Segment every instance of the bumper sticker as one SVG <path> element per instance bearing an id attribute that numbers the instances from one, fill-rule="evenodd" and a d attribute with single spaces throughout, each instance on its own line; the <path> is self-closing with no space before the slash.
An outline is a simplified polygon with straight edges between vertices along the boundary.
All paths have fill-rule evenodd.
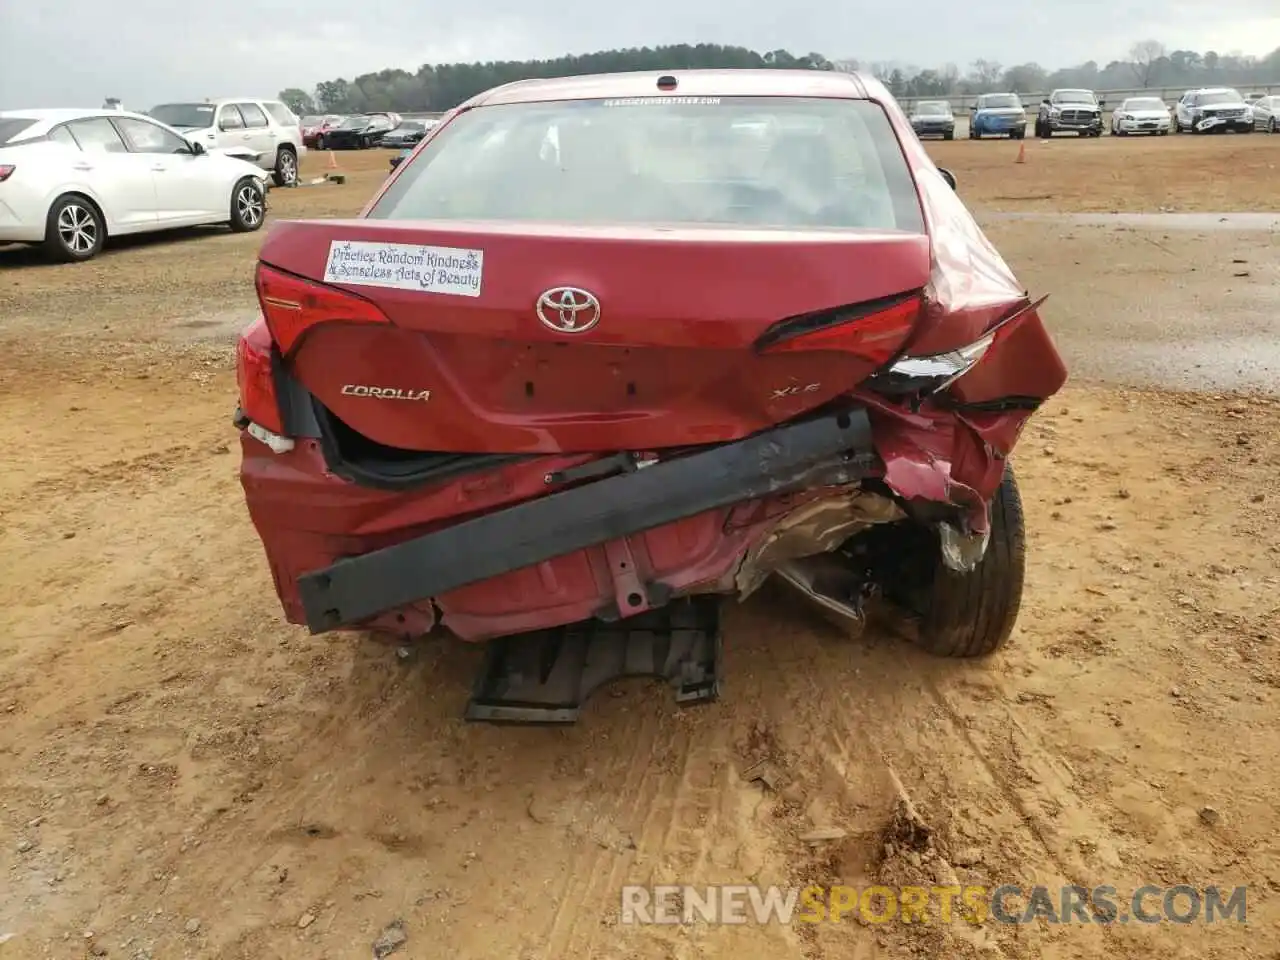
<path id="1" fill-rule="evenodd" d="M 323 278 L 325 282 L 401 289 L 460 296 L 477 297 L 481 294 L 484 254 L 482 250 L 393 243 L 378 243 L 363 241 L 332 241 L 330 247 Z"/>

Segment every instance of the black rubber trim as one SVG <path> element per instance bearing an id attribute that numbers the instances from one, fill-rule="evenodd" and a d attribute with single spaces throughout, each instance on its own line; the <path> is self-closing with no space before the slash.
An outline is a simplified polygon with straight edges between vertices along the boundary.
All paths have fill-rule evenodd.
<path id="1" fill-rule="evenodd" d="M 960 413 L 971 412 L 988 412 L 992 413 L 1019 410 L 1035 411 L 1041 407 L 1045 401 L 1044 398 L 1029 396 L 1010 396 L 981 401 L 962 403 L 956 402 L 943 393 L 935 398 L 936 405 L 944 409 Z"/>
<path id="2" fill-rule="evenodd" d="M 420 458 L 351 460 L 342 453 L 332 421 L 335 417 L 319 400 L 312 398 L 311 410 L 317 425 L 316 434 L 327 469 L 337 477 L 360 486 L 390 491 L 400 491 L 418 488 L 429 483 L 440 482 L 470 473 L 529 459 L 529 454 L 478 454 L 422 452 Z"/>
<path id="3" fill-rule="evenodd" d="M 311 394 L 288 370 L 282 360 L 278 350 L 273 343 L 272 352 L 273 377 L 279 411 L 285 435 L 290 437 L 314 439 L 321 436 L 321 430 L 311 400 Z"/>
<path id="4" fill-rule="evenodd" d="M 312 634 L 359 623 L 387 611 L 591 546 L 647 530 L 712 509 L 795 488 L 813 480 L 815 473 L 836 471 L 840 482 L 854 482 L 866 474 L 874 462 L 871 426 L 864 410 L 855 409 L 777 428 L 737 441 L 535 499 L 367 554 L 341 559 L 327 568 L 302 575 L 297 583 L 308 627 Z"/>

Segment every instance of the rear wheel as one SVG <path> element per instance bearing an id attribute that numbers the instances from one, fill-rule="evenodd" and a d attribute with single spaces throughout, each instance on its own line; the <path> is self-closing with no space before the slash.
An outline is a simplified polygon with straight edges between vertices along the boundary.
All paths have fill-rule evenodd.
<path id="1" fill-rule="evenodd" d="M 936 531 L 921 531 L 922 550 L 914 551 L 920 563 L 886 591 L 887 598 L 903 609 L 914 619 L 913 642 L 936 656 L 961 658 L 986 656 L 1004 645 L 1011 634 L 1020 609 L 1025 573 L 1025 529 L 1021 500 L 1012 467 L 1008 466 L 990 505 L 990 534 L 986 553 L 973 570 L 962 574 L 944 566 Z"/>
<path id="2" fill-rule="evenodd" d="M 63 262 L 82 262 L 93 258 L 101 251 L 106 237 L 105 221 L 95 205 L 82 196 L 74 194 L 60 196 L 53 204 L 47 216 L 44 249 L 51 258 Z"/>
<path id="3" fill-rule="evenodd" d="M 261 183 L 250 177 L 245 177 L 236 183 L 231 196 L 229 224 L 233 232 L 253 232 L 261 227 L 265 218 L 265 196 Z"/>
<path id="4" fill-rule="evenodd" d="M 273 175 L 273 179 L 276 185 L 282 187 L 293 186 L 298 180 L 298 164 L 296 152 L 289 146 L 283 146 L 278 149 Z"/>

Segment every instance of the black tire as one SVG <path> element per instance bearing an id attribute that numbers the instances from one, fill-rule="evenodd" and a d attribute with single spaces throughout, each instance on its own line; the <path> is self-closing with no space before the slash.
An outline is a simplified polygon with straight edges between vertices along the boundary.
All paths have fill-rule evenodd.
<path id="1" fill-rule="evenodd" d="M 1019 140 L 1025 139 L 1026 130 L 1025 126 L 1011 133 L 1011 138 Z"/>
<path id="2" fill-rule="evenodd" d="M 45 236 L 43 247 L 47 255 L 55 261 L 70 263 L 90 260 L 102 250 L 106 237 L 105 219 L 97 206 L 87 198 L 79 194 L 64 194 L 56 199 L 47 214 Z"/>
<path id="3" fill-rule="evenodd" d="M 235 184 L 230 198 L 229 225 L 232 231 L 237 233 L 252 232 L 261 228 L 265 219 L 266 208 L 265 193 L 260 182 L 252 177 L 244 177 Z"/>
<path id="4" fill-rule="evenodd" d="M 990 505 L 990 536 L 985 556 L 971 572 L 960 574 L 944 566 L 939 553 L 934 553 L 935 570 L 931 584 L 923 591 L 920 615 L 913 641 L 930 653 L 941 657 L 964 658 L 985 656 L 1004 646 L 1011 634 L 1020 610 L 1025 576 L 1025 525 L 1020 495 L 1012 467 L 1007 465 L 1003 478 Z"/>
<path id="5" fill-rule="evenodd" d="M 944 134 L 943 137 L 944 140 L 950 141 L 954 139 L 954 131 L 951 131 Z"/>
<path id="6" fill-rule="evenodd" d="M 272 178 L 277 187 L 287 187 L 295 185 L 298 180 L 298 161 L 296 152 L 292 146 L 280 146 L 278 150 Z"/>

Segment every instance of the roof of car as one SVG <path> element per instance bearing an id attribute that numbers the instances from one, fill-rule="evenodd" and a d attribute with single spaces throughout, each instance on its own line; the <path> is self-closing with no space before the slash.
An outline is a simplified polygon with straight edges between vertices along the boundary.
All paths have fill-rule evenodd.
<path id="1" fill-rule="evenodd" d="M 877 81 L 859 74 L 818 70 L 751 69 L 695 69 L 691 70 L 646 71 L 518 81 L 497 87 L 473 97 L 463 107 L 558 100 L 633 98 L 648 97 L 777 96 L 878 99 L 887 94 Z M 658 79 L 669 76 L 678 81 L 674 89 L 658 89 Z"/>
<path id="2" fill-rule="evenodd" d="M 90 119 L 99 117 L 134 118 L 154 122 L 153 118 L 132 111 L 99 107 L 95 108 L 71 108 L 23 109 L 0 111 L 0 119 L 24 119 L 37 121 L 30 129 L 23 131 L 14 141 L 41 135 L 48 129 L 58 124 L 81 119 Z"/>

